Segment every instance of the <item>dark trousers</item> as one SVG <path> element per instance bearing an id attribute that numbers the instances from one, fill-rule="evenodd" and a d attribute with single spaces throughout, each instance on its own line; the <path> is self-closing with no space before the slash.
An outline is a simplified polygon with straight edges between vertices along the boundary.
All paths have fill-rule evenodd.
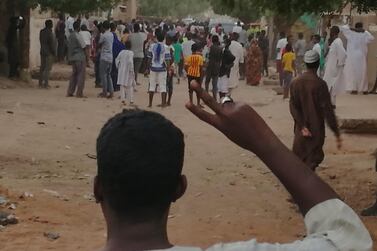
<path id="1" fill-rule="evenodd" d="M 58 39 L 57 56 L 58 61 L 60 62 L 64 61 L 66 54 L 65 56 L 66 52 L 66 46 L 65 39 Z"/>
<path id="2" fill-rule="evenodd" d="M 96 86 L 100 86 L 101 84 L 100 67 L 100 55 L 99 53 L 96 57 L 95 62 L 95 82 Z"/>
<path id="3" fill-rule="evenodd" d="M 67 96 L 73 96 L 75 92 L 76 88 L 77 88 L 76 96 L 81 97 L 83 96 L 83 92 L 85 84 L 86 65 L 86 61 L 84 60 L 82 61 L 76 61 L 72 62 L 72 74 L 67 93 Z"/>
<path id="4" fill-rule="evenodd" d="M 143 58 L 134 58 L 134 67 L 135 79 L 136 83 L 138 83 L 137 81 L 139 72 L 142 64 L 143 62 Z"/>
<path id="5" fill-rule="evenodd" d="M 262 70 L 262 74 L 266 74 L 267 77 L 269 75 L 268 62 L 268 53 L 263 53 L 263 63 Z"/>
<path id="6" fill-rule="evenodd" d="M 39 87 L 43 87 L 44 88 L 48 87 L 49 80 L 50 74 L 52 68 L 53 60 L 53 56 L 51 55 L 46 55 L 48 56 L 42 55 L 41 56 L 41 63 L 40 70 L 39 83 Z"/>

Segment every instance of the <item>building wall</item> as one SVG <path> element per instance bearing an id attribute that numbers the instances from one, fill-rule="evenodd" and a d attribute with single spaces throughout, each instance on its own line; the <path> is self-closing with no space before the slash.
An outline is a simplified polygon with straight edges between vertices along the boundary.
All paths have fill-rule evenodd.
<path id="1" fill-rule="evenodd" d="M 41 13 L 39 9 L 34 9 L 36 10 L 31 10 L 30 21 L 30 39 L 29 64 L 29 68 L 32 70 L 38 68 L 39 68 L 41 60 L 40 59 L 40 43 L 39 36 L 40 30 L 44 28 L 45 26 L 45 21 L 49 19 L 52 19 L 54 23 L 54 28 L 58 20 L 57 18 L 53 17 L 51 11 L 42 12 Z"/>
<path id="2" fill-rule="evenodd" d="M 123 2 L 113 9 L 113 20 L 116 21 L 128 22 L 137 17 L 137 1 L 135 0 L 124 0 Z M 121 7 L 126 7 L 128 8 L 123 8 Z"/>

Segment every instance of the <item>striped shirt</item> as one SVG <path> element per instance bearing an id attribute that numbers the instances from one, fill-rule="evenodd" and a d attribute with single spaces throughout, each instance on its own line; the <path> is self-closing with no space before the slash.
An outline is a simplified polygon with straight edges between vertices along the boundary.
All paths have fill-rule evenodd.
<path id="1" fill-rule="evenodd" d="M 200 77 L 201 75 L 201 69 L 204 64 L 204 59 L 202 55 L 196 54 L 194 54 L 186 58 L 185 63 L 186 67 L 187 65 L 188 67 L 187 75 L 193 77 Z"/>

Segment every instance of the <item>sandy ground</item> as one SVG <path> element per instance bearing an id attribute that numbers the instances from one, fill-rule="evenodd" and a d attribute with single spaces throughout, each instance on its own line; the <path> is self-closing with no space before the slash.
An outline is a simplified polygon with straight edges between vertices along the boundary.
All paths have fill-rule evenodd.
<path id="1" fill-rule="evenodd" d="M 119 99 L 109 100 L 95 98 L 99 90 L 94 88 L 93 79 L 88 79 L 86 90 L 87 99 L 65 98 L 67 81 L 54 81 L 50 90 L 32 88 L 0 89 L 0 195 L 5 195 L 18 206 L 16 210 L 7 210 L 19 216 L 20 223 L 6 228 L 0 232 L 0 251 L 72 250 L 97 250 L 104 244 L 106 236 L 104 223 L 100 209 L 91 199 L 92 181 L 96 171 L 96 161 L 86 156 L 95 153 L 95 141 L 101 126 L 112 116 L 122 110 Z M 181 245 L 193 245 L 205 247 L 218 242 L 245 240 L 256 238 L 260 241 L 279 242 L 292 241 L 305 235 L 303 221 L 295 206 L 288 202 L 288 194 L 266 167 L 252 154 L 232 144 L 214 129 L 206 125 L 185 110 L 184 105 L 187 99 L 187 83 L 175 86 L 173 106 L 163 110 L 154 106 L 152 110 L 163 114 L 183 130 L 187 146 L 184 171 L 189 180 L 189 188 L 185 197 L 172 206 L 169 227 L 169 234 L 172 242 Z M 326 143 L 326 159 L 318 173 L 335 188 L 338 193 L 358 212 L 373 202 L 377 178 L 371 153 L 377 148 L 377 137 L 369 135 L 344 135 L 344 149 L 336 151 L 334 138 L 329 131 Z M 234 94 L 235 99 L 250 103 L 289 147 L 292 143 L 293 125 L 287 103 L 267 86 L 249 87 L 242 82 Z M 340 118 L 376 118 L 377 96 L 349 96 L 340 97 L 337 112 Z M 140 109 L 146 109 L 147 101 L 146 82 L 145 78 L 136 95 L 136 102 Z M 377 233 L 377 219 L 373 217 L 363 219 L 375 240 Z M 43 236 L 43 232 L 57 232 L 62 237 L 52 242 Z M 31 192 L 35 197 L 22 200 L 17 197 L 24 192 Z M 13 84 L 4 79 L 0 77 L 0 84 Z M 155 106 L 161 100 L 156 97 Z"/>

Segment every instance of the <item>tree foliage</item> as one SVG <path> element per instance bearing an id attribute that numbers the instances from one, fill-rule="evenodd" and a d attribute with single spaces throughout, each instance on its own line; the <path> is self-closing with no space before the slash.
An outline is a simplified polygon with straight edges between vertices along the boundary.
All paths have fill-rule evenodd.
<path id="1" fill-rule="evenodd" d="M 188 1 L 176 0 L 138 0 L 138 6 L 140 15 L 146 16 L 165 17 L 181 18 L 185 17 L 189 15 L 195 15 L 206 11 L 210 9 L 210 4 L 208 0 L 192 0 Z"/>
<path id="2" fill-rule="evenodd" d="M 211 4 L 221 10 L 229 11 L 233 11 L 235 16 L 243 16 L 243 14 L 248 12 L 253 13 L 259 13 L 263 14 L 267 12 L 271 13 L 283 22 L 289 23 L 296 20 L 299 17 L 305 13 L 313 13 L 318 14 L 324 12 L 329 12 L 338 11 L 348 3 L 351 3 L 352 7 L 359 12 L 367 12 L 377 10 L 377 0 L 314 0 L 272 0 L 211 0 Z"/>
<path id="3" fill-rule="evenodd" d="M 226 0 L 211 0 L 211 5 L 216 14 L 224 14 L 232 16 L 237 17 L 243 21 L 245 22 L 249 22 L 254 21 L 260 18 L 261 14 L 260 8 L 253 3 L 253 1 L 245 0 L 236 0 L 232 1 Z"/>
<path id="4" fill-rule="evenodd" d="M 106 10 L 111 9 L 113 6 L 120 2 L 120 0 L 14 0 L 18 1 L 21 6 L 33 8 L 39 6 L 43 9 L 49 9 L 53 10 L 57 12 L 61 12 L 75 14 L 82 13 L 99 10 L 97 9 Z"/>

